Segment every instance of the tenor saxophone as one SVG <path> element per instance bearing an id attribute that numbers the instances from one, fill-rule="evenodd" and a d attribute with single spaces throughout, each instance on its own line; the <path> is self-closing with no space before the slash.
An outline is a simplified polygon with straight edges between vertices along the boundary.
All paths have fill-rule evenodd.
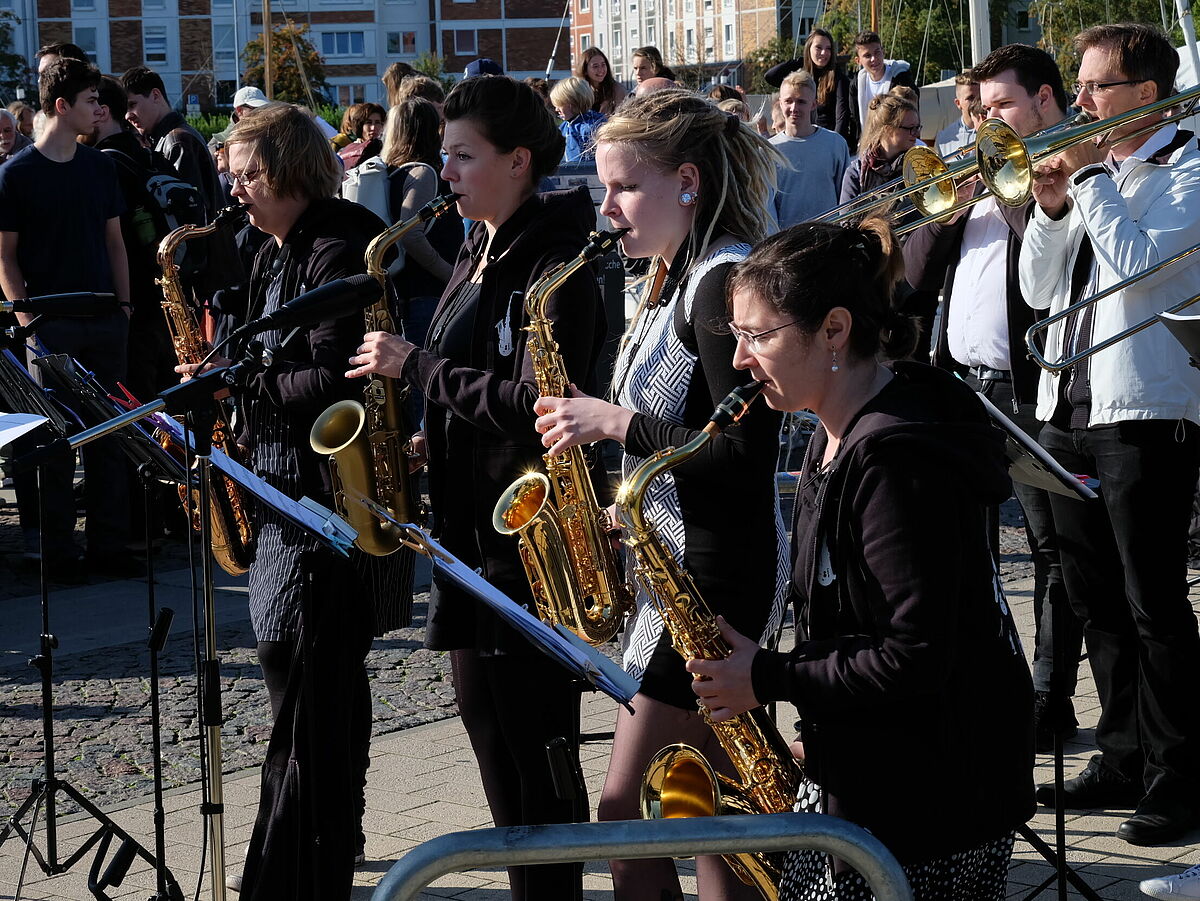
<path id="1" fill-rule="evenodd" d="M 420 524 L 422 516 L 416 485 L 408 469 L 411 437 L 405 423 L 404 402 L 406 394 L 401 383 L 375 374 L 365 384 L 363 402 L 348 399 L 331 405 L 316 419 L 310 433 L 310 444 L 315 452 L 328 455 L 336 510 L 359 532 L 354 544 L 362 551 L 373 556 L 389 556 L 404 545 L 395 527 L 372 514 L 357 498 L 362 497 L 378 500 L 400 522 Z M 381 299 L 365 310 L 365 331 L 396 332 L 388 295 L 388 273 L 382 262 L 386 251 L 413 229 L 449 212 L 459 195 L 453 194 L 435 198 L 411 217 L 390 227 L 371 240 L 364 255 L 368 273 L 380 283 Z"/>
<path id="2" fill-rule="evenodd" d="M 521 476 L 508 487 L 496 504 L 492 523 L 500 534 L 518 535 L 519 552 L 531 586 L 539 617 L 550 625 L 559 623 L 595 646 L 612 639 L 634 602 L 623 575 L 621 563 L 608 535 L 606 511 L 599 506 L 582 449 L 578 445 L 561 454 L 543 456 L 547 473 L 534 472 Z M 546 310 L 550 296 L 582 266 L 613 248 L 625 231 L 593 233 L 579 256 L 547 272 L 529 289 L 525 302 L 530 336 L 527 345 L 541 396 L 569 397 L 570 382 Z"/>
<path id="3" fill-rule="evenodd" d="M 716 772 L 699 751 L 685 744 L 668 745 L 657 753 L 646 768 L 640 790 L 642 818 L 670 818 L 735 813 L 775 813 L 791 811 L 804 773 L 762 706 L 719 723 L 710 721 L 702 704 L 700 709 L 738 773 L 737 781 Z M 687 571 L 679 565 L 652 523 L 644 518 L 643 504 L 649 484 L 659 475 L 693 457 L 724 428 L 738 420 L 762 390 L 762 383 L 755 382 L 734 390 L 724 399 L 699 435 L 681 447 L 661 450 L 639 466 L 617 491 L 617 515 L 634 559 L 633 576 L 648 594 L 662 618 L 675 649 L 683 658 L 724 659 L 731 649 L 720 634 L 715 618 Z M 755 852 L 724 856 L 726 861 L 743 882 L 756 888 L 770 901 L 778 898 L 779 869 L 767 855 Z"/>
<path id="4" fill-rule="evenodd" d="M 238 206 L 222 209 L 208 225 L 186 225 L 178 227 L 163 238 L 157 249 L 157 260 L 163 274 L 155 282 L 163 289 L 164 299 L 161 304 L 178 361 L 182 364 L 198 364 L 205 358 L 207 347 L 192 308 L 185 296 L 179 276 L 177 250 L 187 241 L 211 235 L 236 218 Z M 213 474 L 210 510 L 213 558 L 228 574 L 239 575 L 246 572 L 253 558 L 254 530 L 241 490 L 231 479 Z M 235 460 L 240 456 L 228 423 L 227 411 L 221 401 L 214 401 L 217 407 L 212 436 L 213 445 Z M 179 486 L 180 501 L 187 505 L 187 486 Z M 198 512 L 193 520 L 193 528 L 199 529 Z M 198 490 L 193 490 L 193 500 L 198 505 Z"/>

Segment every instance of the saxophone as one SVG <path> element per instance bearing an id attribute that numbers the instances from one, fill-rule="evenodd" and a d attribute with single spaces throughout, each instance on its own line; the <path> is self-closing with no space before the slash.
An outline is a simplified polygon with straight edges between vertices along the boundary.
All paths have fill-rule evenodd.
<path id="1" fill-rule="evenodd" d="M 503 535 L 518 534 L 519 552 L 531 586 L 539 617 L 548 624 L 560 623 L 594 646 L 612 639 L 633 606 L 633 597 L 622 575 L 622 566 L 608 536 L 606 511 L 599 506 L 581 447 L 576 446 L 559 455 L 544 455 L 547 474 L 532 471 L 513 482 L 496 502 L 492 525 Z M 625 231 L 593 233 L 579 256 L 546 272 L 530 289 L 525 300 L 530 337 L 527 344 L 541 396 L 569 397 L 570 382 L 545 309 L 551 296 L 577 269 L 613 248 Z"/>
<path id="2" fill-rule="evenodd" d="M 420 523 L 423 515 L 415 482 L 409 471 L 410 435 L 405 423 L 404 402 L 407 393 L 399 382 L 373 374 L 365 385 L 363 402 L 348 399 L 331 405 L 316 419 L 310 433 L 310 444 L 315 452 L 328 455 L 337 512 L 359 532 L 354 544 L 366 554 L 380 557 L 392 554 L 403 546 L 402 537 L 391 524 L 383 522 L 355 499 L 361 497 L 377 499 L 400 522 Z M 459 195 L 453 194 L 435 198 L 408 219 L 391 226 L 371 240 L 364 255 L 368 273 L 381 284 L 380 300 L 365 310 L 365 331 L 396 332 L 388 295 L 388 273 L 382 262 L 386 251 L 414 228 L 422 226 L 449 211 Z"/>
<path id="3" fill-rule="evenodd" d="M 668 818 L 735 813 L 775 813 L 791 811 L 804 774 L 764 708 L 759 707 L 721 723 L 710 722 L 702 703 L 701 709 L 739 775 L 738 781 L 717 773 L 699 751 L 683 743 L 666 746 L 651 759 L 641 784 L 642 818 Z M 676 561 L 653 525 L 644 518 L 642 506 L 648 486 L 657 476 L 695 456 L 718 432 L 739 420 L 763 388 L 758 381 L 734 390 L 724 399 L 699 435 L 681 447 L 659 451 L 639 466 L 621 486 L 617 495 L 617 514 L 634 558 L 634 577 L 654 602 L 675 647 L 683 658 L 724 659 L 731 651 L 721 636 L 712 612 L 700 595 L 690 575 Z M 767 855 L 756 852 L 724 856 L 726 861 L 744 883 L 755 886 L 765 898 L 774 901 L 778 896 L 779 868 Z"/>
<path id="4" fill-rule="evenodd" d="M 236 218 L 239 208 L 234 206 L 222 210 L 205 226 L 185 225 L 175 229 L 163 238 L 157 249 L 157 260 L 163 274 L 155 283 L 163 289 L 164 299 L 161 304 L 177 357 L 181 364 L 196 364 L 203 360 L 208 349 L 191 306 L 185 296 L 179 276 L 177 252 L 184 242 L 212 234 Z M 214 473 L 211 493 L 210 514 L 213 555 L 218 564 L 232 576 L 247 572 L 253 556 L 254 535 L 253 528 L 241 490 L 233 481 Z M 217 407 L 212 436 L 212 444 L 236 461 L 240 456 L 230 429 L 226 409 L 220 401 L 214 401 Z M 188 487 L 179 486 L 180 500 L 186 505 Z M 198 491 L 193 489 L 193 497 L 198 507 Z M 199 529 L 199 520 L 194 518 L 193 528 Z"/>

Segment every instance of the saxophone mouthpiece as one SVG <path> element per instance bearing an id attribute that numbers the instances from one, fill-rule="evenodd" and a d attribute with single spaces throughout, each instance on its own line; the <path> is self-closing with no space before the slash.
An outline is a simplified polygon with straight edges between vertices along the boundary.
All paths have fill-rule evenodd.
<path id="1" fill-rule="evenodd" d="M 705 430 L 720 431 L 739 421 L 762 391 L 765 383 L 755 380 L 736 388 L 727 395 L 719 404 L 711 417 Z"/>
<path id="2" fill-rule="evenodd" d="M 449 210 L 450 206 L 456 202 L 462 195 L 457 193 L 452 193 L 437 197 L 420 210 L 417 215 L 422 222 L 427 222 L 442 215 Z"/>
<path id="3" fill-rule="evenodd" d="M 233 204 L 218 211 L 210 224 L 216 226 L 222 226 L 230 222 L 241 215 L 242 209 L 241 204 Z"/>
<path id="4" fill-rule="evenodd" d="M 582 253 L 585 260 L 590 261 L 612 250 L 623 236 L 631 230 L 630 228 L 622 228 L 617 230 L 606 232 L 600 231 L 594 232 L 589 236 L 589 240 Z"/>

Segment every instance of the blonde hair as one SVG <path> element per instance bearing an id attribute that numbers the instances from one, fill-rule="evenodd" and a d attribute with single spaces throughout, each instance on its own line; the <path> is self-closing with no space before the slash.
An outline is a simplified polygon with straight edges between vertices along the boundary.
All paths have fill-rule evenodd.
<path id="1" fill-rule="evenodd" d="M 750 109 L 746 103 L 740 100 L 734 99 L 722 100 L 717 104 L 718 108 L 724 112 L 736 115 L 742 122 L 750 122 L 751 116 Z"/>
<path id="2" fill-rule="evenodd" d="M 688 90 L 666 89 L 628 99 L 597 132 L 597 143 L 618 144 L 632 149 L 637 159 L 669 172 L 687 163 L 695 165 L 701 174 L 690 241 L 694 259 L 704 254 L 714 234 L 725 234 L 753 244 L 765 237 L 771 226 L 768 200 L 776 182 L 776 171 L 785 160 L 772 145 L 733 116 Z"/>
<path id="3" fill-rule="evenodd" d="M 252 156 L 261 170 L 263 183 L 272 197 L 317 200 L 334 196 L 341 184 L 342 167 L 329 142 L 307 112 L 289 104 L 280 103 L 260 108 L 254 115 L 241 118 L 225 142 L 227 147 L 237 144 L 249 144 Z"/>
<path id="4" fill-rule="evenodd" d="M 433 103 L 445 103 L 445 91 L 437 81 L 425 75 L 413 75 L 404 78 L 394 92 L 393 107 L 402 103 L 406 100 L 416 97 L 422 98 Z"/>
<path id="5" fill-rule="evenodd" d="M 894 93 L 887 93 L 875 97 L 871 101 L 859 145 L 860 156 L 875 155 L 881 147 L 887 129 L 899 128 L 907 112 L 918 112 L 916 105 L 904 97 Z"/>
<path id="6" fill-rule="evenodd" d="M 788 74 L 783 79 L 779 86 L 789 85 L 797 89 L 808 87 L 812 91 L 815 99 L 817 91 L 817 85 L 815 80 L 811 73 L 803 69 L 799 69 Z"/>
<path id="7" fill-rule="evenodd" d="M 592 109 L 595 98 L 594 90 L 586 79 L 577 76 L 573 76 L 561 80 L 554 84 L 550 91 L 551 102 L 557 107 L 568 105 L 575 108 L 577 115 Z"/>

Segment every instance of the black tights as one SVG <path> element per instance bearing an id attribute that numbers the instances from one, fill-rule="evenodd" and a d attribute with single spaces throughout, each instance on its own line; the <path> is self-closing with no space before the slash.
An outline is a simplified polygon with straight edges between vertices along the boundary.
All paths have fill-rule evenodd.
<path id="1" fill-rule="evenodd" d="M 453 678 L 460 712 L 479 765 L 486 796 L 496 826 L 501 827 L 586 821 L 588 808 L 586 796 L 572 801 L 560 800 L 555 793 L 546 751 L 547 741 L 564 736 L 577 756 L 580 693 L 561 666 L 542 656 L 509 655 L 484 657 L 472 650 L 458 650 L 451 653 Z M 509 879 L 513 901 L 568 901 L 582 897 L 582 864 L 557 864 L 532 867 L 509 867 Z"/>

